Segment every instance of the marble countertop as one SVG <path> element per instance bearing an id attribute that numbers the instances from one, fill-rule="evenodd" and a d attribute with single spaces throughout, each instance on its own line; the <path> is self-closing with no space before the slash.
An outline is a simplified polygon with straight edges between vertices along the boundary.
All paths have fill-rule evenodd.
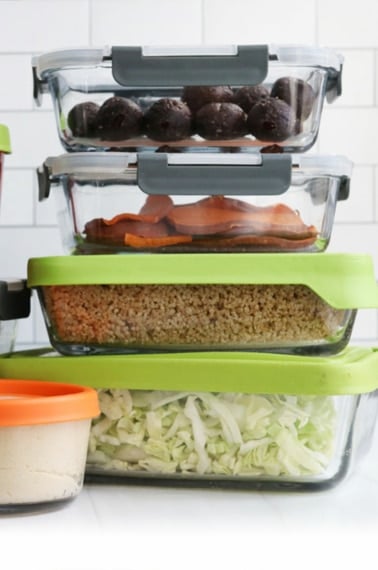
<path id="1" fill-rule="evenodd" d="M 309 493 L 185 489 L 138 486 L 86 484 L 82 492 L 75 500 L 56 511 L 25 515 L 0 515 L 0 540 L 2 559 L 8 560 L 7 570 L 23 568 L 30 570 L 155 570 L 216 568 L 221 570 L 239 567 L 244 569 L 265 568 L 299 568 L 307 570 L 311 568 L 378 568 L 377 540 L 378 536 L 378 429 L 376 429 L 372 447 L 357 465 L 351 475 L 332 489 Z"/>

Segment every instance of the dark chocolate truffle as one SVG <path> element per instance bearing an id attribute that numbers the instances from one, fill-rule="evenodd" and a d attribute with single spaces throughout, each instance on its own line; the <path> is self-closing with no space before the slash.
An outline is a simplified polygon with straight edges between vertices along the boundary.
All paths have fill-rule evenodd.
<path id="1" fill-rule="evenodd" d="M 296 121 L 296 115 L 292 108 L 285 102 L 277 98 L 266 97 L 254 105 L 248 114 L 247 123 L 250 133 L 258 139 L 264 141 L 280 142 L 285 140 L 295 133 Z"/>
<path id="2" fill-rule="evenodd" d="M 130 99 L 115 96 L 106 100 L 99 109 L 97 116 L 97 131 L 102 140 L 118 141 L 141 135 L 141 127 L 143 114 L 139 106 Z"/>
<path id="3" fill-rule="evenodd" d="M 70 110 L 67 116 L 67 124 L 72 133 L 73 136 L 78 137 L 92 137 L 96 135 L 96 120 L 99 107 L 98 105 L 89 101 L 77 104 Z"/>
<path id="4" fill-rule="evenodd" d="M 146 112 L 144 116 L 144 131 L 146 135 L 152 139 L 159 141 L 176 141 L 184 139 L 192 135 L 192 115 L 188 106 L 183 102 L 178 100 L 167 98 L 162 98 L 155 102 Z"/>
<path id="5" fill-rule="evenodd" d="M 231 87 L 227 86 L 187 86 L 183 88 L 182 99 L 189 107 L 193 113 L 197 112 L 201 107 L 209 103 L 216 102 L 232 102 L 234 97 Z"/>
<path id="6" fill-rule="evenodd" d="M 267 88 L 262 85 L 256 85 L 252 86 L 245 86 L 240 88 L 235 91 L 234 98 L 234 102 L 238 105 L 248 114 L 253 105 L 261 99 L 269 96 L 269 92 Z"/>
<path id="7" fill-rule="evenodd" d="M 246 135 L 248 131 L 246 122 L 247 116 L 239 106 L 233 103 L 208 103 L 199 110 L 195 117 L 195 129 L 198 134 L 205 139 L 212 140 L 227 140 L 237 138 Z"/>
<path id="8" fill-rule="evenodd" d="M 301 79 L 292 77 L 281 77 L 272 85 L 271 96 L 273 97 L 277 97 L 291 106 L 294 110 L 298 119 L 303 120 L 307 119 L 311 113 L 315 99 L 315 94 L 313 88 L 307 83 Z"/>

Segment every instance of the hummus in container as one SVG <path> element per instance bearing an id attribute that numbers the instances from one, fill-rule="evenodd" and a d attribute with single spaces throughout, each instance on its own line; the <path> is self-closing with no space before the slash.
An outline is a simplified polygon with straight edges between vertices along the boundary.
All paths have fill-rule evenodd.
<path id="1" fill-rule="evenodd" d="M 24 380 L 0 380 L 0 512 L 37 510 L 58 505 L 74 498 L 82 489 L 91 418 L 99 414 L 97 394 L 93 389 L 51 382 Z"/>

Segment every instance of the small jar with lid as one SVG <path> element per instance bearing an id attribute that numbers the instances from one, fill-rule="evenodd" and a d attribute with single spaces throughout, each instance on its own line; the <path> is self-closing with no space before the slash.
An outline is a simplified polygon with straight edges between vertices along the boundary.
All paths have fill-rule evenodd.
<path id="1" fill-rule="evenodd" d="M 62 383 L 45 381 L 0 379 L 0 512 L 15 512 L 36 511 L 54 508 L 63 505 L 76 497 L 82 489 L 91 421 L 99 412 L 98 398 L 95 389 Z"/>

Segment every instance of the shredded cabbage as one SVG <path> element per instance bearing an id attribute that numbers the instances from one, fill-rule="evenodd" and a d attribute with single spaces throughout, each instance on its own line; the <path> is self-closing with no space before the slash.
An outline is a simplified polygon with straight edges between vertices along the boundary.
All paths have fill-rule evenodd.
<path id="1" fill-rule="evenodd" d="M 315 475 L 324 472 L 333 454 L 336 424 L 336 413 L 333 398 L 328 396 L 261 395 L 230 393 L 192 393 L 155 391 L 99 390 L 101 414 L 92 423 L 87 461 L 89 471 L 98 469 L 122 472 L 148 472 L 158 474 L 191 473 L 199 475 L 282 476 Z"/>

